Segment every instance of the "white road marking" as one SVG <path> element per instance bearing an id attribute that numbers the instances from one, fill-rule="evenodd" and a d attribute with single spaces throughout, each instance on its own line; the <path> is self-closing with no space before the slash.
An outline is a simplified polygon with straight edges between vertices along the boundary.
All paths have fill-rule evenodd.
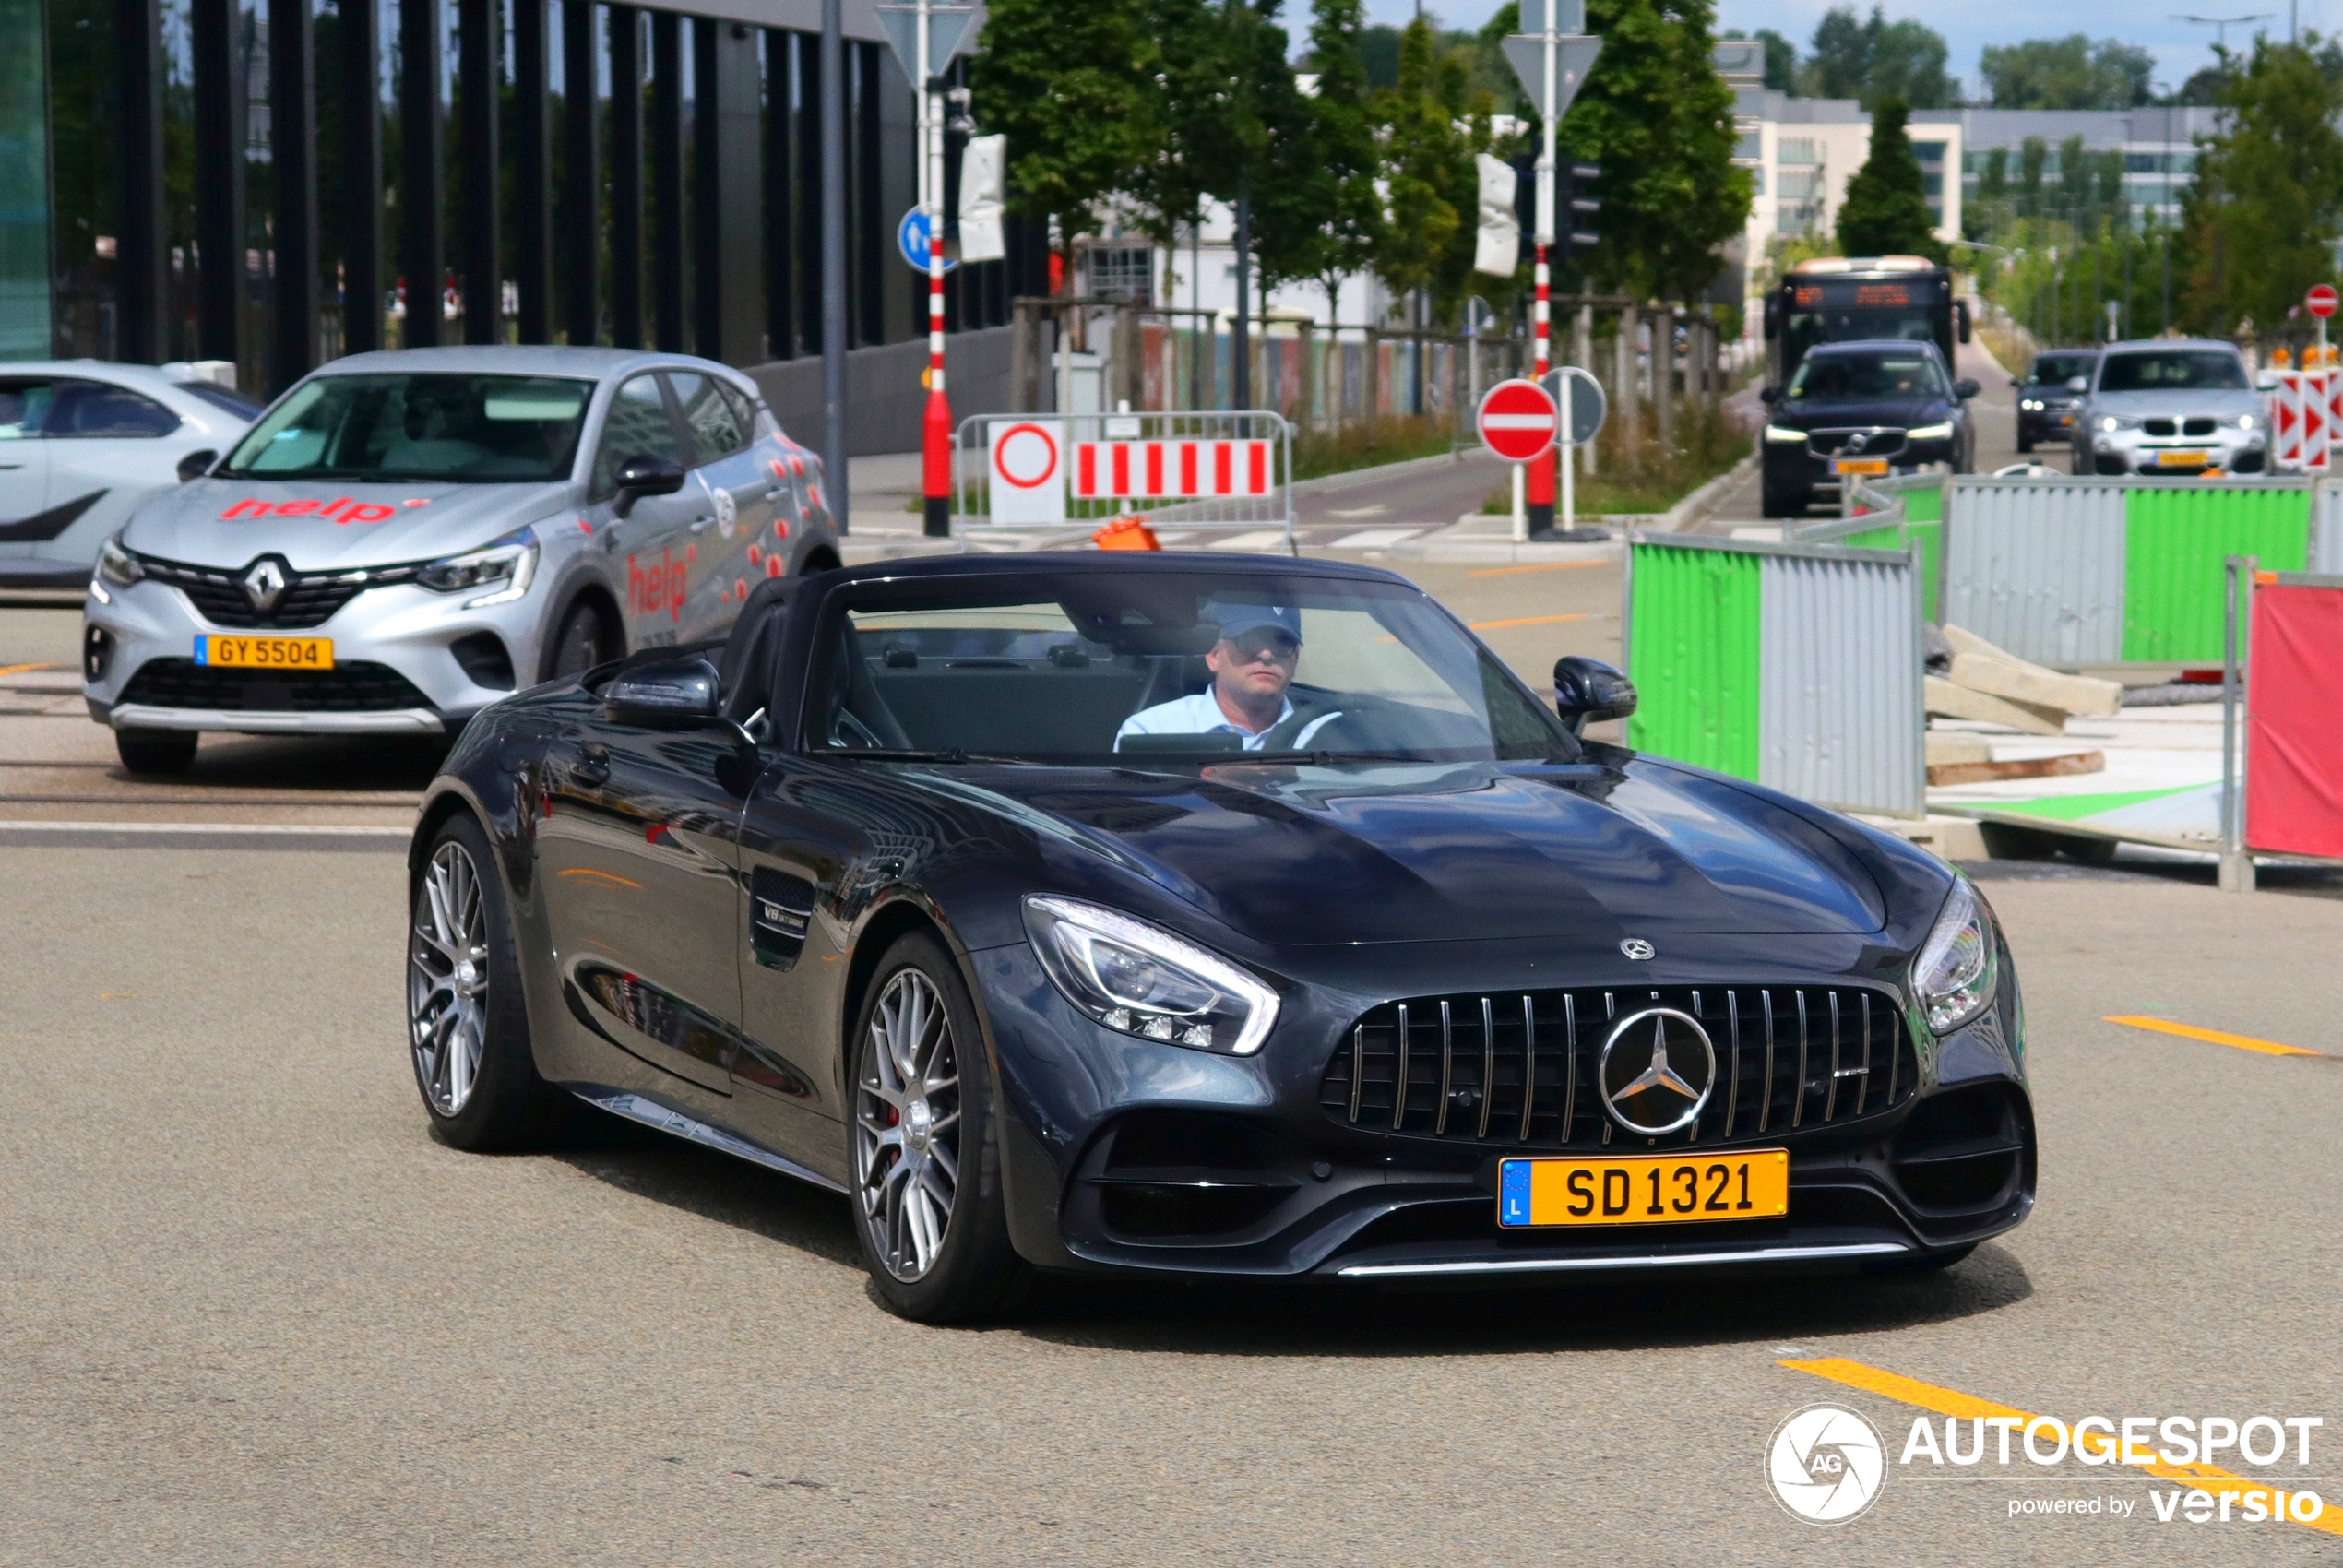
<path id="1" fill-rule="evenodd" d="M 1284 544 L 1286 536 L 1282 529 L 1264 529 L 1245 532 L 1213 541 L 1209 548 L 1217 550 L 1258 552 L 1279 548 Z"/>
<path id="2" fill-rule="evenodd" d="M 1415 537 L 1422 530 L 1404 528 L 1391 528 L 1361 530 L 1335 540 L 1329 547 L 1339 549 L 1384 549 Z"/>

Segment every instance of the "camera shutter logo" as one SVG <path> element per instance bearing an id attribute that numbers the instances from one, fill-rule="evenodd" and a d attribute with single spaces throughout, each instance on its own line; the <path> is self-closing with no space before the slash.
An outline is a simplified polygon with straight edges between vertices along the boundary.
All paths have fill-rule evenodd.
<path id="1" fill-rule="evenodd" d="M 1834 1405 L 1819 1404 L 1796 1411 L 1778 1426 L 1769 1441 L 1766 1457 L 1768 1483 L 1778 1502 L 1789 1513 L 1804 1522 L 1823 1526 L 1844 1524 L 1865 1513 L 1876 1500 L 1885 1479 L 1885 1446 L 1876 1429 L 1861 1415 Z"/>

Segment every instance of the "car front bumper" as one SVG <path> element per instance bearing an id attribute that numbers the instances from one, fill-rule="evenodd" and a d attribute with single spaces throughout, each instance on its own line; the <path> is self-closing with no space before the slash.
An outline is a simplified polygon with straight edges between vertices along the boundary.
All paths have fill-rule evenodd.
<path id="1" fill-rule="evenodd" d="M 84 603 L 83 682 L 92 718 L 111 726 L 277 734 L 425 734 L 457 730 L 474 713 L 529 681 L 540 659 L 542 583 L 510 603 L 465 609 L 473 595 L 435 593 L 410 583 L 360 591 L 323 624 L 296 629 L 222 627 L 208 623 L 178 588 L 144 579 L 125 587 L 93 582 Z M 334 668 L 331 671 L 219 671 L 195 663 L 196 639 L 204 634 L 331 638 Z"/>
<path id="2" fill-rule="evenodd" d="M 1445 1136 L 1415 1114 L 1401 1134 L 1373 1114 L 1360 1123 L 1328 1083 L 1360 1016 L 1344 998 L 1296 995 L 1258 1058 L 1234 1059 L 1126 1039 L 1099 1028 L 1060 1001 L 1027 946 L 973 954 L 1003 1075 L 1011 1230 L 1021 1253 L 1039 1265 L 1097 1271 L 1380 1281 L 1830 1271 L 1941 1255 L 2015 1227 L 2031 1209 L 2035 1178 L 2033 1119 L 2010 993 L 1975 1025 L 1901 1056 L 1909 1075 L 1878 1108 L 1821 1121 L 1829 1088 L 1820 1004 L 1806 1040 L 1813 1052 L 1802 1118 L 1779 1116 L 1761 1133 L 1745 1100 L 1730 1136 L 1713 1104 L 1695 1131 L 1647 1143 L 1580 1111 L 1569 1143 L 1482 1123 L 1467 1108 Z M 1760 1148 L 1789 1151 L 1790 1209 L 1782 1218 L 1587 1228 L 1510 1228 L 1497 1224 L 1499 1162 L 1508 1158 L 1683 1154 L 1707 1160 Z M 1468 997 L 1445 1022 L 1414 1026 L 1426 1050 L 1410 1070 L 1411 1096 L 1481 1070 L 1477 1002 Z M 1769 992 L 1783 1004 L 1779 1072 L 1791 1072 L 1787 1016 L 1802 978 L 1791 973 Z M 1803 976 L 1809 998 L 1849 987 L 1844 974 Z M 1996 1140 L 1998 1166 L 1968 1153 Z M 1754 1037 L 1749 1054 L 1733 1081 L 1755 1075 Z"/>
<path id="3" fill-rule="evenodd" d="M 2229 421 L 2208 434 L 2166 436 L 2128 429 L 2111 432 L 2076 428 L 2072 438 L 2079 450 L 2088 453 L 2088 471 L 2108 475 L 2169 475 L 2185 477 L 2217 468 L 2226 472 L 2250 473 L 2266 471 L 2268 441 L 2265 430 L 2243 431 Z"/>
<path id="4" fill-rule="evenodd" d="M 1818 454 L 1806 445 L 1766 441 L 1761 460 L 1765 486 L 1778 494 L 1794 494 L 1802 491 L 1810 496 L 1837 497 L 1843 493 L 1845 481 L 1837 466 L 1839 459 L 1834 455 Z M 1957 454 L 1956 438 L 1945 438 L 1920 442 L 1907 441 L 1883 454 L 1866 454 L 1864 460 L 1885 464 L 1885 472 L 1855 476 L 1879 478 L 1909 474 L 1956 464 Z"/>

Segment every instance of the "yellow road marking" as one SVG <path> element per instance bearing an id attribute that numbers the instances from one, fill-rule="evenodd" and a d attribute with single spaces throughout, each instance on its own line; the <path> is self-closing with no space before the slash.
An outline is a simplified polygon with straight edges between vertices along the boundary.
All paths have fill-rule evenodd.
<path id="1" fill-rule="evenodd" d="M 1507 619 L 1470 624 L 1470 629 L 1477 630 L 1499 629 L 1521 626 L 1581 621 L 1590 617 L 1581 613 L 1560 614 Z"/>
<path id="2" fill-rule="evenodd" d="M 2102 1021 L 2210 1042 L 2275 1056 L 2319 1056 L 2323 1053 L 2302 1048 L 2213 1030 L 2145 1016 L 2109 1016 Z"/>
<path id="3" fill-rule="evenodd" d="M 1612 564 L 1610 560 L 1584 560 L 1554 563 L 1545 563 L 1472 570 L 1466 575 L 1469 577 L 1481 577 L 1556 570 L 1579 569 Z"/>
<path id="4" fill-rule="evenodd" d="M 1896 1402 L 1958 1419 L 2011 1418 L 2024 1425 L 2038 1419 L 2034 1414 L 1846 1359 L 1828 1358 L 1811 1360 L 1783 1360 L 1777 1364 L 1865 1391 Z M 2174 1466 L 2158 1459 L 2131 1465 L 2160 1479 L 2187 1483 L 2215 1494 L 2240 1498 L 2259 1494 L 2266 1507 L 2276 1510 L 2275 1489 L 2216 1467 L 2201 1464 Z M 2303 1526 L 2343 1536 L 2343 1508 L 2323 1508 L 2318 1517 Z M 2106 1462 L 2122 1462 L 2116 1439 L 2094 1431 L 2083 1435 Z M 2301 1524 L 2289 1515 L 2286 1522 Z"/>
<path id="5" fill-rule="evenodd" d="M 63 664 L 36 662 L 0 666 L 0 678 L 29 672 L 63 671 L 72 667 Z"/>

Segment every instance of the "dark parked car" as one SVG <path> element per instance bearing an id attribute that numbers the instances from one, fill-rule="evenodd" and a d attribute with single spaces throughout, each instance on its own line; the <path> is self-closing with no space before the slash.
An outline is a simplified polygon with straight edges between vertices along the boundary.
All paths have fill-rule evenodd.
<path id="1" fill-rule="evenodd" d="M 1359 566 L 1269 559 L 1049 554 L 904 561 L 758 585 L 728 642 L 606 664 L 498 703 L 472 721 L 428 792 L 411 849 L 411 1061 L 429 1116 L 450 1144 L 486 1150 L 541 1137 L 577 1099 L 848 1195 L 879 1296 L 906 1316 L 941 1321 L 997 1312 L 1027 1271 L 1376 1280 L 1944 1266 L 2027 1216 L 2037 1170 L 2016 979 L 1990 909 L 1966 878 L 1900 840 L 1749 783 L 1582 738 L 1584 722 L 1632 712 L 1635 691 L 1604 665 L 1565 658 L 1551 708 L 1435 602 L 1399 577 Z"/>
<path id="2" fill-rule="evenodd" d="M 1764 389 L 1770 414 L 1762 439 L 1762 505 L 1766 517 L 1801 517 L 1816 500 L 1838 501 L 1848 480 L 1906 473 L 1938 463 L 1967 473 L 1973 464 L 1975 435 L 1967 401 L 1980 390 L 1973 380 L 1954 381 L 1933 342 L 1878 340 L 1819 345 L 1810 352 L 1784 387 Z"/>
<path id="3" fill-rule="evenodd" d="M 2017 399 L 2016 451 L 2029 454 L 2038 443 L 2068 443 L 2075 413 L 2085 394 L 2070 384 L 2079 377 L 2087 388 L 2099 357 L 2097 350 L 2060 350 L 2038 353 L 2027 374 L 2012 382 Z"/>

